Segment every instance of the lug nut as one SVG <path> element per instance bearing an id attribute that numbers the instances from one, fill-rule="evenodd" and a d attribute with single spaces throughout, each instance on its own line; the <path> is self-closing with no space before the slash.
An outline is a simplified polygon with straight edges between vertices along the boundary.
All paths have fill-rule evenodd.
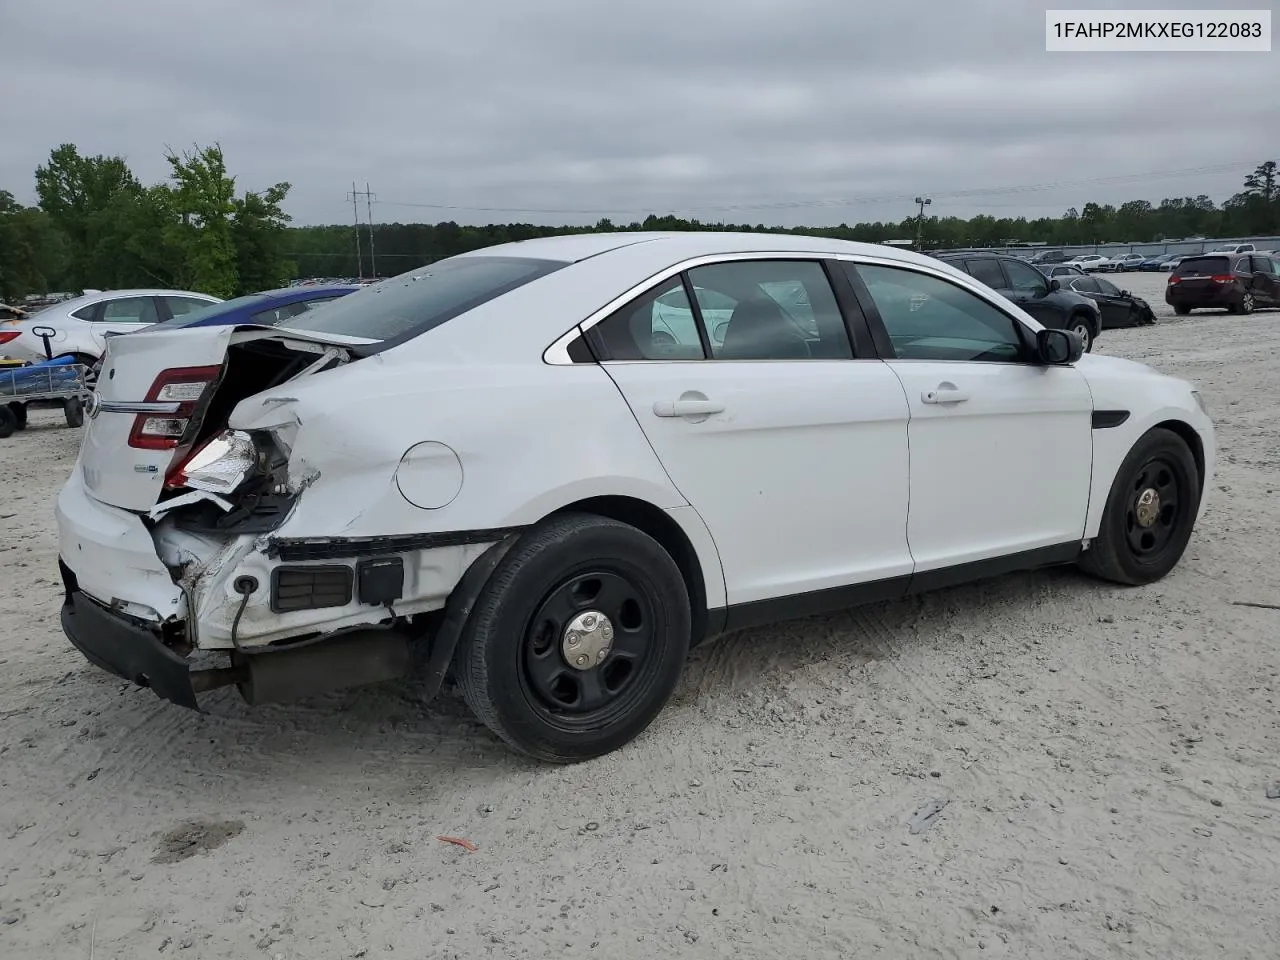
<path id="1" fill-rule="evenodd" d="M 585 666 L 588 662 L 588 658 L 584 655 L 580 655 L 576 660 L 577 665 L 581 666 Z"/>
<path id="2" fill-rule="evenodd" d="M 593 615 L 589 615 L 583 618 L 583 626 L 589 630 L 594 628 L 596 624 L 596 617 Z"/>
<path id="3" fill-rule="evenodd" d="M 570 635 L 568 642 L 570 646 L 576 646 L 580 643 L 578 635 Z"/>

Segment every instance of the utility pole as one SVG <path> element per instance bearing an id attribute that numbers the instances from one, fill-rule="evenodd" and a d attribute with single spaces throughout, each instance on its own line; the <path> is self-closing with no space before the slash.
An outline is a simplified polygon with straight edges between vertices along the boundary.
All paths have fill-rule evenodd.
<path id="1" fill-rule="evenodd" d="M 353 205 L 353 211 L 358 277 L 363 280 L 363 265 L 361 249 L 360 232 L 360 226 L 358 217 L 357 194 L 355 181 L 353 181 L 352 190 L 348 195 Z"/>
<path id="2" fill-rule="evenodd" d="M 919 215 L 917 220 L 916 243 L 917 252 L 922 250 L 922 230 L 924 214 L 924 207 L 932 203 L 932 199 L 928 197 L 916 196 L 915 201 L 919 206 Z"/>
<path id="3" fill-rule="evenodd" d="M 366 190 L 364 194 L 366 199 L 369 231 L 369 245 L 371 261 L 371 276 L 375 281 L 378 276 L 376 265 L 376 258 L 374 248 L 374 228 L 372 216 L 372 203 L 376 196 L 370 192 L 369 183 L 366 181 Z"/>

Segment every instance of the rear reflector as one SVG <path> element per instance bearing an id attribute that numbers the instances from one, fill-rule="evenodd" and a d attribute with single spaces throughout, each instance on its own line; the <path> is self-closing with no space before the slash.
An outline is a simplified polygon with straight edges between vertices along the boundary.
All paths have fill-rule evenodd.
<path id="1" fill-rule="evenodd" d="M 147 403 L 171 403 L 177 405 L 175 409 L 165 411 L 164 415 L 140 414 L 136 417 L 129 439 L 129 446 L 141 449 L 163 450 L 176 448 L 188 425 L 198 403 L 222 371 L 220 366 L 173 368 L 162 371 L 151 386 L 146 397 Z"/>

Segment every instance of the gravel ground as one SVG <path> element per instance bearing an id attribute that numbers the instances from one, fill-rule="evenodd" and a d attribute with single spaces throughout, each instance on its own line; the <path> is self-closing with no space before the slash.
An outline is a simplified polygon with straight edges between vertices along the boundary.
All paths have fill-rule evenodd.
<path id="1" fill-rule="evenodd" d="M 18 958 L 326 958 L 578 956 L 805 957 L 1274 957 L 1280 937 L 1280 801 L 1265 794 L 1280 777 L 1280 611 L 1237 603 L 1279 603 L 1280 311 L 1242 318 L 1213 314 L 1103 335 L 1098 347 L 1201 382 L 1220 432 L 1219 489 L 1182 565 L 1164 582 L 1137 590 L 1098 584 L 1066 570 L 1029 574 L 718 639 L 695 652 L 675 701 L 643 737 L 617 754 L 576 768 L 539 768 L 504 750 L 451 696 L 423 707 L 407 683 L 254 711 L 225 691 L 205 716 L 174 708 L 87 665 L 60 636 L 52 502 L 80 438 L 51 414 L 37 414 L 28 433 L 0 442 L 0 668 L 0 956 Z M 1168 317 L 1160 295 L 1164 276 L 1121 277 Z M 475 852 L 436 839 L 443 834 L 473 841 Z"/>

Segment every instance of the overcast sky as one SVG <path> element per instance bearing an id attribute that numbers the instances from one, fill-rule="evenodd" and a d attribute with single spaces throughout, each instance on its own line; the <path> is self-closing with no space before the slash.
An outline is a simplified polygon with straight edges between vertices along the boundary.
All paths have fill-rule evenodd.
<path id="1" fill-rule="evenodd" d="M 220 142 L 241 188 L 258 189 L 283 179 L 295 185 L 286 206 L 298 223 L 349 222 L 351 180 L 373 186 L 376 220 L 571 223 L 639 219 L 649 211 L 720 220 L 813 225 L 912 216 L 912 195 L 930 192 L 935 214 L 1052 215 L 1087 202 L 1206 193 L 1220 203 L 1261 160 L 1280 159 L 1280 54 L 1046 54 L 1044 5 L 1015 0 L 224 0 L 200 5 L 161 0 L 0 0 L 4 93 L 0 103 L 0 186 L 33 203 L 33 170 L 58 142 L 75 142 L 83 153 L 123 154 L 144 183 L 164 179 L 163 148 Z M 1167 0 L 1152 7 L 1268 7 L 1270 2 Z M 1075 186 L 961 198 L 959 192 L 1065 182 Z M 1054 6 L 1132 7 L 1081 0 Z"/>

